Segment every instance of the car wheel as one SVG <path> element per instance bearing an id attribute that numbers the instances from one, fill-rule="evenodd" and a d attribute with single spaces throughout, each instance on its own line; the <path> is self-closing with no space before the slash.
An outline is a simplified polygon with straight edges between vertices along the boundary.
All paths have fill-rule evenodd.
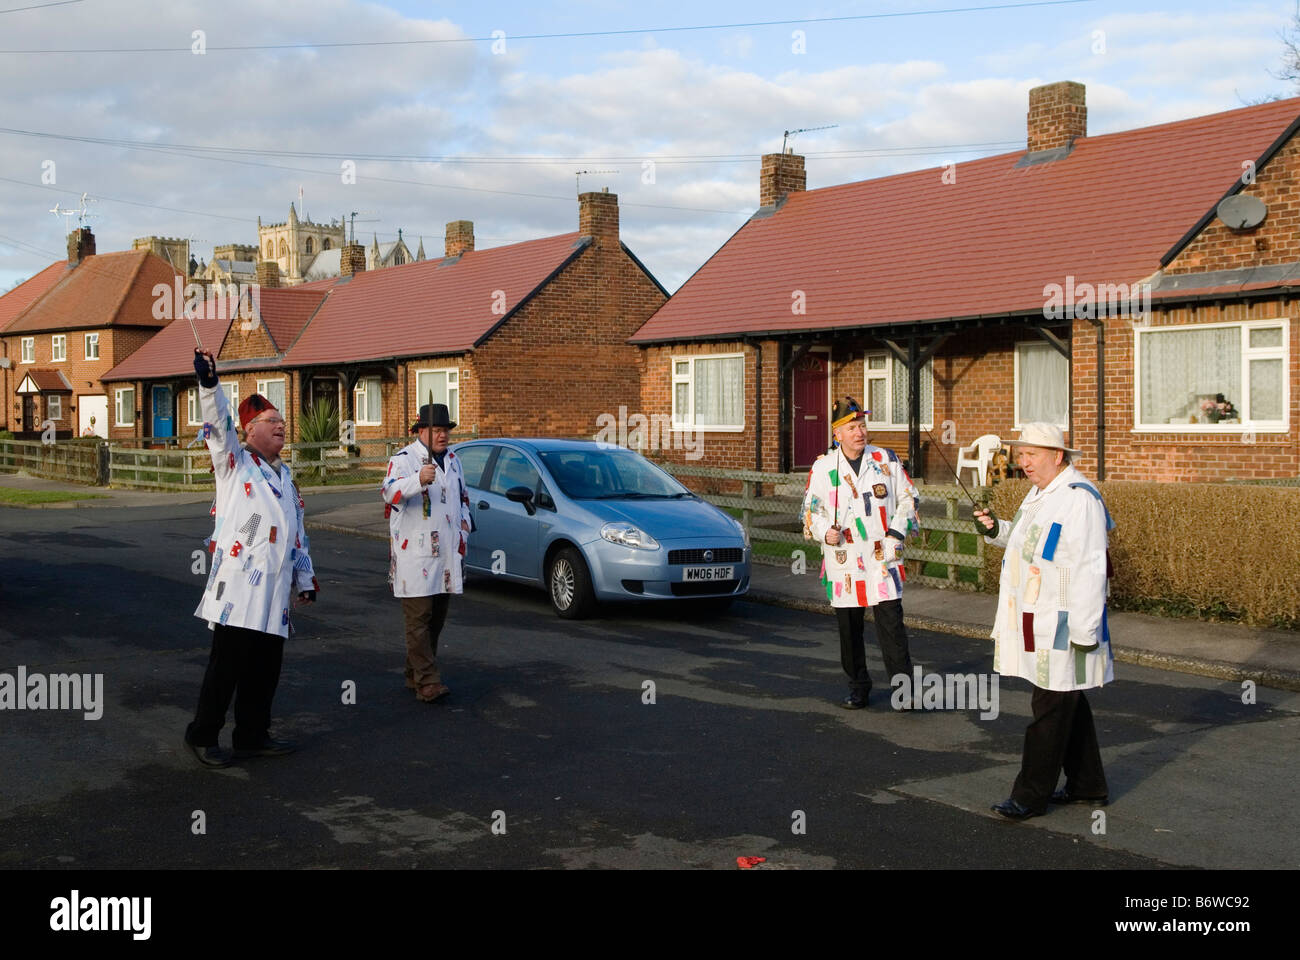
<path id="1" fill-rule="evenodd" d="M 595 600 L 587 567 L 580 553 L 575 548 L 564 548 L 553 558 L 547 577 L 548 590 L 553 608 L 560 617 L 568 619 L 582 619 L 589 616 L 594 606 Z"/>

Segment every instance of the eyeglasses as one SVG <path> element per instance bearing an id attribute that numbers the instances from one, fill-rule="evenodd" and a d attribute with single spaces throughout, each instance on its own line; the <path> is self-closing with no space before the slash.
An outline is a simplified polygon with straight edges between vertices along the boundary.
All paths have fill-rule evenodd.
<path id="1" fill-rule="evenodd" d="M 278 424 L 282 426 L 285 422 L 282 417 L 260 417 L 253 420 L 248 424 L 251 426 L 258 423 L 268 423 L 274 425 Z"/>

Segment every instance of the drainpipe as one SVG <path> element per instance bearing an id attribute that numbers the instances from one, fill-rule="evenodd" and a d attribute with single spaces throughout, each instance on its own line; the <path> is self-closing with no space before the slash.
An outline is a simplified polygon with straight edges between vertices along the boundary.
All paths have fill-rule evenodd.
<path id="1" fill-rule="evenodd" d="M 1097 388 L 1096 404 L 1097 410 L 1097 477 L 1098 482 L 1105 481 L 1105 336 L 1104 319 L 1087 319 L 1096 327 L 1097 361 L 1096 366 Z M 1074 443 L 1073 428 L 1073 419 L 1071 416 L 1071 443 Z"/>

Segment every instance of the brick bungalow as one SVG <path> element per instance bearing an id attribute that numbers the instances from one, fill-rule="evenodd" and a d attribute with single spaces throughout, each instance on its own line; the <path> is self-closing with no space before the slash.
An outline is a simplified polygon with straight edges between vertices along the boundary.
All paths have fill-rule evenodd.
<path id="1" fill-rule="evenodd" d="M 1198 480 L 1300 476 L 1300 411 L 1296 409 L 1300 354 L 1288 324 L 1300 286 L 1300 194 L 1296 194 L 1300 98 L 1089 138 L 1084 85 L 1066 81 L 1030 90 L 1026 150 L 879 179 L 807 191 L 803 157 L 776 153 L 762 158 L 759 211 L 631 338 L 643 351 L 642 411 L 703 432 L 703 465 L 782 471 L 805 468 L 828 445 L 831 398 L 852 394 L 870 407 L 873 440 L 896 448 L 931 482 L 950 482 L 957 449 L 990 432 L 1010 440 L 1024 421 L 1053 420 L 1082 451 L 1081 469 L 1102 479 Z M 1220 419 L 1204 407 L 1221 395 L 1234 409 Z"/>
<path id="2" fill-rule="evenodd" d="M 0 424 L 22 438 L 39 438 L 44 420 L 55 420 L 57 438 L 94 434 L 106 438 L 114 420 L 137 421 L 142 416 L 138 396 L 126 407 L 115 408 L 109 400 L 102 376 L 142 347 L 170 321 L 155 317 L 153 290 L 156 284 L 171 284 L 179 274 L 169 263 L 147 250 L 96 254 L 94 234 L 86 227 L 69 234 L 67 261 L 57 262 L 0 298 L 0 340 L 3 344 L 4 401 Z"/>
<path id="3" fill-rule="evenodd" d="M 580 195 L 577 232 L 476 251 L 471 221 L 448 223 L 444 257 L 371 271 L 356 270 L 330 287 L 328 297 L 281 362 L 302 381 L 305 401 L 320 396 L 337 398 L 360 438 L 403 436 L 427 399 L 448 404 L 460 434 L 590 436 L 598 432 L 597 416 L 635 403 L 639 393 L 638 352 L 627 340 L 667 299 L 666 292 L 620 239 L 617 195 L 593 191 Z"/>
<path id="4" fill-rule="evenodd" d="M 635 404 L 639 391 L 638 350 L 626 341 L 667 298 L 666 292 L 620 240 L 617 195 L 594 191 L 580 196 L 578 232 L 477 251 L 471 221 L 447 224 L 445 256 L 368 272 L 364 246 L 343 246 L 340 278 L 279 289 L 275 262 L 258 262 L 258 322 L 229 318 L 234 310 L 198 323 L 203 342 L 217 351 L 220 378 L 235 400 L 255 391 L 264 393 L 286 413 L 288 439 L 298 439 L 298 412 L 325 398 L 353 422 L 358 440 L 404 436 L 428 396 L 448 405 L 460 435 L 487 434 L 593 436 L 599 414 Z M 194 437 L 199 427 L 192 372 L 193 336 L 186 321 L 164 331 L 140 353 L 107 374 L 115 389 L 141 396 L 162 391 L 173 398 L 177 436 Z M 144 423 L 113 434 L 122 437 L 151 436 Z"/>

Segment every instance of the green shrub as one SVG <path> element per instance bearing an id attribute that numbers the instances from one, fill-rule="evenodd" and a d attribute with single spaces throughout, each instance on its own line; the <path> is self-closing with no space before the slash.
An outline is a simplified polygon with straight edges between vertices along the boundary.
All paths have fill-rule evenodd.
<path id="1" fill-rule="evenodd" d="M 340 437 L 340 422 L 336 405 L 327 398 L 319 398 L 312 407 L 302 413 L 299 420 L 299 442 L 305 444 L 324 443 L 338 441 Z M 323 475 L 323 462 L 327 447 L 318 447 L 294 451 L 295 472 L 298 482 L 319 482 Z"/>

